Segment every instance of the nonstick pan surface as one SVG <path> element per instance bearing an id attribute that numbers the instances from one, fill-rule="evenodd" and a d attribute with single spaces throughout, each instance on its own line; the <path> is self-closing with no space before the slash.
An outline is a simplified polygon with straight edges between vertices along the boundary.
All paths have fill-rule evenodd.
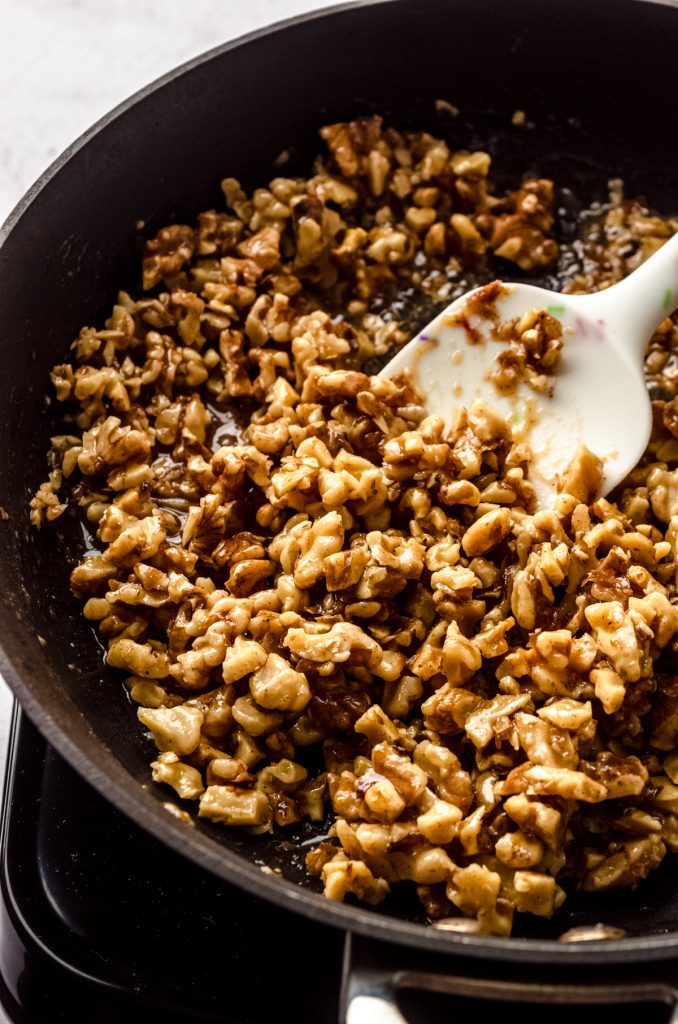
<path id="1" fill-rule="evenodd" d="M 305 173 L 318 146 L 317 129 L 326 122 L 377 110 L 398 127 L 428 127 L 457 147 L 478 146 L 491 151 L 498 185 L 530 170 L 551 177 L 584 204 L 606 197 L 608 178 L 624 177 L 628 196 L 641 195 L 663 213 L 678 210 L 678 147 L 675 63 L 678 50 L 678 8 L 667 0 L 391 0 L 346 6 L 289 22 L 221 47 L 171 73 L 112 112 L 70 148 L 33 187 L 9 219 L 0 237 L 0 505 L 8 517 L 0 519 L 0 669 L 25 709 L 52 745 L 110 801 L 149 831 L 214 874 L 317 919 L 388 940 L 476 957 L 569 963 L 662 958 L 678 946 L 678 858 L 671 858 L 639 890 L 590 903 L 572 898 L 554 920 L 511 940 L 440 932 L 420 924 L 415 907 L 397 901 L 380 912 L 326 902 L 304 875 L 302 843 L 311 833 L 255 840 L 199 820 L 190 827 L 166 811 L 167 792 L 148 781 L 152 750 L 117 678 L 103 667 L 101 649 L 68 588 L 68 567 L 78 560 L 83 540 L 74 523 L 35 532 L 29 525 L 26 503 L 45 474 L 45 455 L 55 420 L 45 399 L 51 365 L 65 357 L 82 324 L 103 322 L 120 287 L 139 289 L 140 241 L 174 220 L 184 220 L 220 202 L 219 180 L 233 174 L 251 186 L 270 180 L 276 155 L 291 150 L 285 173 Z M 569 926 L 602 920 L 626 928 L 628 939 L 563 946 L 551 941 Z M 576 201 L 564 191 L 561 230 L 567 235 Z M 515 109 L 526 110 L 531 127 L 519 130 L 509 123 Z M 439 98 L 461 109 L 458 119 L 435 109 Z M 261 871 L 264 866 L 281 870 L 282 876 Z"/>

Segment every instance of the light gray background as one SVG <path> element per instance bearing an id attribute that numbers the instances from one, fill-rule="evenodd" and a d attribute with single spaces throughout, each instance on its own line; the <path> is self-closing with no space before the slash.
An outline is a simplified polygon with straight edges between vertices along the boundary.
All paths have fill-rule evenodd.
<path id="1" fill-rule="evenodd" d="M 0 0 L 0 220 L 1 224 L 24 192 L 60 152 L 102 115 L 139 88 L 184 61 L 227 40 L 289 16 L 332 5 L 323 0 L 93 0 Z M 0 677 L 0 776 L 4 770 L 12 696 Z M 0 1024 L 7 1023 L 0 1009 Z"/>

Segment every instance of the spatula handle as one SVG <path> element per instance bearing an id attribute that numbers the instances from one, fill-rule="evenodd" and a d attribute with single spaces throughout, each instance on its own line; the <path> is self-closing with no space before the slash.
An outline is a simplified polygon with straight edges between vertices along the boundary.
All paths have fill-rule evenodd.
<path id="1" fill-rule="evenodd" d="M 678 309 L 678 232 L 665 243 L 650 257 L 625 279 L 609 288 L 595 294 L 577 297 L 587 315 L 604 326 L 610 338 L 616 340 L 635 359 L 642 360 L 648 342 L 659 323 Z"/>

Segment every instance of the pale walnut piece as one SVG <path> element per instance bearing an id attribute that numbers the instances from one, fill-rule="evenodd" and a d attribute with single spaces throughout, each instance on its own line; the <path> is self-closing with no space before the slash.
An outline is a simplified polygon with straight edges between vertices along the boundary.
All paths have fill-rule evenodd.
<path id="1" fill-rule="evenodd" d="M 588 504 L 594 500 L 601 486 L 603 474 L 603 461 L 588 449 L 585 445 L 581 444 L 575 453 L 569 466 L 559 483 L 559 490 L 572 495 L 580 501 Z"/>
<path id="2" fill-rule="evenodd" d="M 223 203 L 190 224 L 164 227 L 145 247 L 143 295 L 122 292 L 102 328 L 84 327 L 51 378 L 65 417 L 52 441 L 48 477 L 31 502 L 32 523 L 58 526 L 68 515 L 86 527 L 91 541 L 70 582 L 147 730 L 152 779 L 204 818 L 259 835 L 312 824 L 324 838 L 305 852 L 308 872 L 321 880 L 327 898 L 380 904 L 394 888 L 414 887 L 428 918 L 447 929 L 508 936 L 517 914 L 553 915 L 572 886 L 592 893 L 637 884 L 678 846 L 678 328 L 671 318 L 660 325 L 647 350 L 646 369 L 656 395 L 654 429 L 647 453 L 615 495 L 597 500 L 601 467 L 589 451 L 577 452 L 553 509 L 539 510 L 529 477 L 530 449 L 486 403 L 455 411 L 449 431 L 408 380 L 375 377 L 374 370 L 426 317 L 472 283 L 490 282 L 476 294 L 476 313 L 489 318 L 503 354 L 494 367 L 495 384 L 508 392 L 521 380 L 545 392 L 557 377 L 563 339 L 558 319 L 538 308 L 502 325 L 494 309 L 507 259 L 526 273 L 556 260 L 553 182 L 529 177 L 505 195 L 492 188 L 488 153 L 460 151 L 424 132 L 399 132 L 370 117 L 322 129 L 327 147 L 308 178 L 279 177 L 248 195 L 233 177 L 222 180 Z M 581 266 L 567 287 L 589 292 L 623 277 L 678 227 L 618 197 L 585 229 Z"/>

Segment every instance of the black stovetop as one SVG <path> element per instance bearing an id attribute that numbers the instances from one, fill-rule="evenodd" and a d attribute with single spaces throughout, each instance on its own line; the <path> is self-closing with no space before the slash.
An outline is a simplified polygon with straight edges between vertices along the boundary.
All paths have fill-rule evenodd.
<path id="1" fill-rule="evenodd" d="M 176 1024 L 205 1021 L 220 1024 L 338 1024 L 344 946 L 353 963 L 376 970 L 434 972 L 440 977 L 475 975 L 481 979 L 494 972 L 491 962 L 459 960 L 424 950 L 405 949 L 354 937 L 351 941 L 339 931 L 277 907 L 216 879 L 146 834 L 108 804 L 49 747 L 25 716 L 15 709 L 11 731 L 0 832 L 0 1005 L 12 1024 Z M 471 1000 L 405 990 L 399 1004 L 408 1024 L 435 1024 L 458 1017 L 483 1024 L 503 1008 L 511 1020 L 543 1022 L 546 1010 L 550 1024 L 572 1023 L 573 1011 L 579 1024 L 600 1020 L 604 1007 L 504 1004 L 504 988 L 498 1001 Z M 647 1005 L 613 1009 L 615 1024 L 668 1020 L 668 1008 Z M 510 986 L 516 966 L 507 965 L 502 983 Z M 532 982 L 543 969 L 532 967 L 528 978 Z M 678 964 L 669 965 L 672 977 L 678 976 Z"/>

